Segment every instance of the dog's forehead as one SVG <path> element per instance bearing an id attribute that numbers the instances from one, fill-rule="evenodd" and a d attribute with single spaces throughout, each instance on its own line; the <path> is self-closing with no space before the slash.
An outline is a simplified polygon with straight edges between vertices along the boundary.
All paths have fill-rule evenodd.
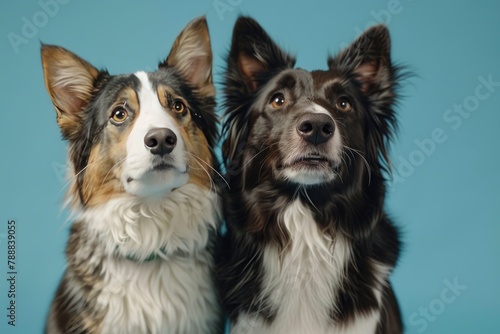
<path id="1" fill-rule="evenodd" d="M 102 88 L 95 102 L 101 107 L 105 109 L 114 104 L 119 99 L 127 99 L 125 95 L 135 94 L 138 99 L 140 93 L 152 94 L 156 95 L 156 91 L 159 86 L 167 86 L 172 90 L 179 93 L 183 92 L 185 88 L 179 80 L 177 76 L 172 73 L 172 71 L 164 70 L 158 70 L 154 72 L 149 72 L 139 71 L 134 73 L 117 75 L 111 76 Z"/>
<path id="2" fill-rule="evenodd" d="M 260 102 L 266 102 L 269 95 L 274 93 L 278 90 L 282 90 L 284 89 L 290 92 L 293 96 L 300 97 L 298 96 L 305 97 L 314 95 L 313 80 L 310 72 L 306 71 L 302 69 L 287 69 L 277 74 L 274 78 L 270 80 L 265 89 L 261 95 Z"/>
<path id="3" fill-rule="evenodd" d="M 96 90 L 93 101 L 89 106 L 92 111 L 92 117 L 89 117 L 89 122 L 93 117 L 96 124 L 100 125 L 105 124 L 108 120 L 108 116 L 109 108 L 113 106 L 118 101 L 127 101 L 131 98 L 135 98 L 135 93 L 141 88 L 141 83 L 139 79 L 132 74 L 124 74 L 120 75 L 114 75 L 107 78 L 102 82 L 101 82 Z"/>
<path id="4" fill-rule="evenodd" d="M 340 76 L 336 74 L 336 73 L 332 71 L 317 70 L 312 72 L 311 71 L 311 76 L 314 83 L 314 86 L 316 90 L 318 90 L 322 87 L 329 85 L 340 80 Z"/>
<path id="5" fill-rule="evenodd" d="M 166 84 L 174 90 L 180 89 L 174 77 L 167 71 L 146 72 L 139 71 L 134 73 L 115 75 L 111 76 L 104 82 L 99 90 L 93 103 L 93 108 L 99 112 L 94 113 L 94 117 L 97 117 L 97 124 L 101 125 L 106 123 L 109 117 L 109 109 L 118 103 L 126 103 L 130 106 L 135 106 L 138 110 L 144 102 L 157 99 L 157 88 L 162 85 Z"/>
<path id="6" fill-rule="evenodd" d="M 310 72 L 299 68 L 295 69 L 287 69 L 280 73 L 280 75 L 275 78 L 275 84 L 281 87 L 291 89 L 299 89 L 306 90 L 313 85 L 313 80 Z"/>
<path id="7" fill-rule="evenodd" d="M 141 85 L 140 79 L 133 74 L 124 74 L 122 75 L 117 75 L 110 77 L 110 78 L 100 95 L 100 99 L 109 104 L 113 103 L 123 90 L 130 89 L 137 91 L 140 89 Z"/>
<path id="8" fill-rule="evenodd" d="M 340 80 L 340 76 L 332 71 L 325 71 L 321 70 L 309 71 L 299 68 L 295 69 L 290 69 L 282 72 L 281 75 L 275 78 L 275 85 L 281 87 L 289 89 L 303 96 L 315 96 L 322 91 L 322 88 Z"/>
<path id="9" fill-rule="evenodd" d="M 181 93 L 187 89 L 186 85 L 177 74 L 175 70 L 171 68 L 161 68 L 156 71 L 147 73 L 147 77 L 151 85 L 155 90 L 159 86 L 168 86 L 174 91 Z"/>

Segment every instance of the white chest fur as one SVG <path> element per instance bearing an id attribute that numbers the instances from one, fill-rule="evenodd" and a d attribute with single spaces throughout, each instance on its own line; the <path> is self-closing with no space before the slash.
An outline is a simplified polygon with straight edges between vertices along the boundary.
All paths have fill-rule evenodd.
<path id="1" fill-rule="evenodd" d="M 304 206 L 300 201 L 296 201 L 285 210 L 282 217 L 284 224 L 290 235 L 291 243 L 289 247 L 281 257 L 276 248 L 270 245 L 266 248 L 263 255 L 264 277 L 263 283 L 264 289 L 263 294 L 269 296 L 271 304 L 277 311 L 276 318 L 268 325 L 260 317 L 249 314 L 242 314 L 233 326 L 231 333 L 236 334 L 264 333 L 275 334 L 298 334 L 367 333 L 374 332 L 379 318 L 378 313 L 357 319 L 352 325 L 341 327 L 332 323 L 330 313 L 349 260 L 351 251 L 349 243 L 339 234 L 334 240 L 319 230 L 309 209 Z"/>
<path id="2" fill-rule="evenodd" d="M 106 275 L 102 289 L 97 302 L 103 306 L 108 306 L 101 333 L 117 334 L 133 333 L 177 333 L 181 334 L 196 333 L 211 333 L 218 316 L 216 297 L 214 292 L 215 288 L 211 279 L 210 262 L 206 263 L 194 258 L 176 258 L 167 261 L 159 260 L 139 264 L 126 260 L 111 260 L 106 263 Z"/>
<path id="3" fill-rule="evenodd" d="M 85 224 L 89 239 L 97 240 L 103 252 L 94 252 L 98 258 L 89 261 L 102 261 L 100 286 L 95 287 L 95 291 L 98 308 L 106 312 L 102 326 L 102 333 L 111 334 L 164 333 L 175 334 L 212 333 L 216 321 L 218 321 L 219 312 L 213 279 L 213 259 L 206 249 L 212 229 L 216 229 L 219 218 L 218 201 L 217 195 L 190 184 L 173 191 L 167 198 L 142 200 L 126 197 L 113 200 L 100 207 L 83 212 L 76 218 Z M 127 257 L 139 260 L 147 259 L 152 253 L 162 258 L 144 262 L 128 260 Z"/>

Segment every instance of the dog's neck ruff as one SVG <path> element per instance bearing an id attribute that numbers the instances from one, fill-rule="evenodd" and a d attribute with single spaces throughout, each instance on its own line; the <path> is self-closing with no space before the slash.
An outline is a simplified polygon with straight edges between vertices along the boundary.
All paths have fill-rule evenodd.
<path id="1" fill-rule="evenodd" d="M 167 260 L 172 257 L 187 257 L 205 249 L 210 236 L 217 228 L 220 215 L 217 204 L 218 196 L 215 192 L 192 184 L 187 184 L 180 187 L 163 197 L 155 198 L 143 198 L 127 195 L 113 199 L 101 205 L 83 210 L 75 214 L 75 220 L 84 223 L 89 233 L 104 246 L 105 253 L 111 256 L 124 258 L 137 262 L 145 262 L 162 259 Z"/>
<path id="2" fill-rule="evenodd" d="M 134 256 L 130 255 L 125 256 L 129 261 L 136 262 L 148 262 L 161 259 L 163 260 L 167 260 L 174 257 L 180 258 L 184 258 L 188 256 L 188 255 L 181 251 L 174 252 L 173 254 L 168 254 L 164 248 L 163 248 L 156 252 L 152 253 L 144 259 L 139 259 Z"/>

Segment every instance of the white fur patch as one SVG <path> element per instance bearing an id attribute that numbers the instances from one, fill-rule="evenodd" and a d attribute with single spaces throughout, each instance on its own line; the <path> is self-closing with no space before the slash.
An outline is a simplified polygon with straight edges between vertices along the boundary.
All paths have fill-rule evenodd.
<path id="1" fill-rule="evenodd" d="M 272 307 L 277 309 L 276 317 L 269 326 L 261 317 L 250 314 L 242 314 L 232 326 L 231 334 L 296 334 L 367 333 L 374 332 L 379 318 L 378 313 L 364 318 L 360 317 L 350 326 L 346 327 L 332 324 L 330 316 L 331 308 L 342 279 L 345 274 L 346 266 L 351 255 L 350 245 L 340 234 L 333 240 L 319 230 L 310 210 L 297 200 L 284 211 L 282 218 L 291 238 L 291 247 L 284 252 L 280 262 L 280 255 L 275 247 L 269 246 L 264 250 L 263 263 L 265 275 L 263 282 L 264 288 L 263 295 L 269 295 Z"/>
<path id="2" fill-rule="evenodd" d="M 103 325 L 103 333 L 131 334 L 144 333 L 211 333 L 214 322 L 218 320 L 218 307 L 214 284 L 212 277 L 213 259 L 206 249 L 211 229 L 216 229 L 220 216 L 217 205 L 218 195 L 192 184 L 187 184 L 175 190 L 162 198 L 141 198 L 128 195 L 115 199 L 77 215 L 77 219 L 84 223 L 89 233 L 104 246 L 106 256 L 102 265 L 103 282 L 97 300 L 98 306 L 108 309 Z M 139 259 L 146 259 L 152 252 L 166 258 L 142 263 L 128 260 L 127 255 Z"/>
<path id="3" fill-rule="evenodd" d="M 312 109 L 308 109 L 309 112 L 320 114 L 325 114 L 329 116 L 333 119 L 328 111 L 323 107 L 316 103 L 312 103 Z"/>
<path id="4" fill-rule="evenodd" d="M 355 322 L 347 326 L 341 326 L 329 325 L 321 326 L 318 324 L 314 324 L 314 326 L 306 328 L 305 325 L 297 329 L 289 327 L 290 329 L 281 331 L 277 325 L 268 326 L 262 318 L 247 314 L 240 315 L 237 321 L 231 328 L 231 334 L 276 334 L 280 333 L 299 334 L 368 334 L 375 333 L 379 320 L 380 316 L 379 312 L 371 312 L 368 316 L 360 315 L 357 317 Z"/>
<path id="5" fill-rule="evenodd" d="M 187 166 L 184 148 L 184 143 L 181 135 L 178 129 L 179 125 L 173 117 L 167 113 L 159 102 L 158 97 L 149 80 L 147 73 L 143 72 L 138 72 L 134 74 L 141 81 L 141 87 L 138 96 L 140 108 L 139 116 L 135 121 L 126 143 L 127 155 L 124 165 L 121 180 L 127 192 L 138 195 L 147 195 L 167 192 L 186 183 L 188 179 L 186 172 Z M 149 131 L 154 128 L 167 128 L 173 131 L 177 137 L 177 144 L 171 153 L 166 156 L 161 158 L 153 154 L 145 147 L 144 138 Z M 175 167 L 169 170 L 151 171 L 151 167 L 156 163 L 160 163 L 162 159 Z"/>
<path id="6" fill-rule="evenodd" d="M 366 334 L 375 333 L 380 319 L 380 311 L 374 311 L 367 315 L 357 315 L 355 321 L 351 323 L 347 326 L 342 327 L 333 332 L 331 331 L 327 333 L 350 334 L 359 334 L 361 333 Z"/>
<path id="7" fill-rule="evenodd" d="M 391 267 L 376 261 L 372 261 L 373 273 L 376 281 L 375 285 L 373 289 L 374 294 L 379 304 L 383 303 L 382 302 L 382 294 L 387 284 L 387 279 L 392 271 Z"/>
<path id="8" fill-rule="evenodd" d="M 211 279 L 211 259 L 200 257 L 170 259 L 167 266 L 160 261 L 155 261 L 138 264 L 125 260 L 109 260 L 106 264 L 108 274 L 105 280 L 105 285 L 98 298 L 98 304 L 107 306 L 108 310 L 104 320 L 102 333 L 130 334 L 145 333 L 212 333 L 219 314 L 214 283 Z"/>

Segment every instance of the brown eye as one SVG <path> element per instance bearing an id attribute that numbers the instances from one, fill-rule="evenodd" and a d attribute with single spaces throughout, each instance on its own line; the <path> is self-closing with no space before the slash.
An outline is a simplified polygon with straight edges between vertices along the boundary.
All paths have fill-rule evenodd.
<path id="1" fill-rule="evenodd" d="M 343 112 L 347 112 L 351 111 L 352 108 L 350 100 L 346 97 L 343 97 L 339 98 L 336 105 L 337 109 Z"/>
<path id="2" fill-rule="evenodd" d="M 270 101 L 272 106 L 274 109 L 278 109 L 285 105 L 286 101 L 284 95 L 281 93 L 277 93 L 272 96 L 271 101 Z"/>
<path id="3" fill-rule="evenodd" d="M 123 123 L 128 117 L 128 112 L 122 107 L 118 107 L 113 110 L 111 118 L 116 123 Z"/>
<path id="4" fill-rule="evenodd" d="M 177 114 L 181 114 L 181 115 L 185 113 L 187 109 L 187 108 L 184 103 L 180 100 L 175 100 L 172 105 L 172 106 L 174 110 Z"/>

